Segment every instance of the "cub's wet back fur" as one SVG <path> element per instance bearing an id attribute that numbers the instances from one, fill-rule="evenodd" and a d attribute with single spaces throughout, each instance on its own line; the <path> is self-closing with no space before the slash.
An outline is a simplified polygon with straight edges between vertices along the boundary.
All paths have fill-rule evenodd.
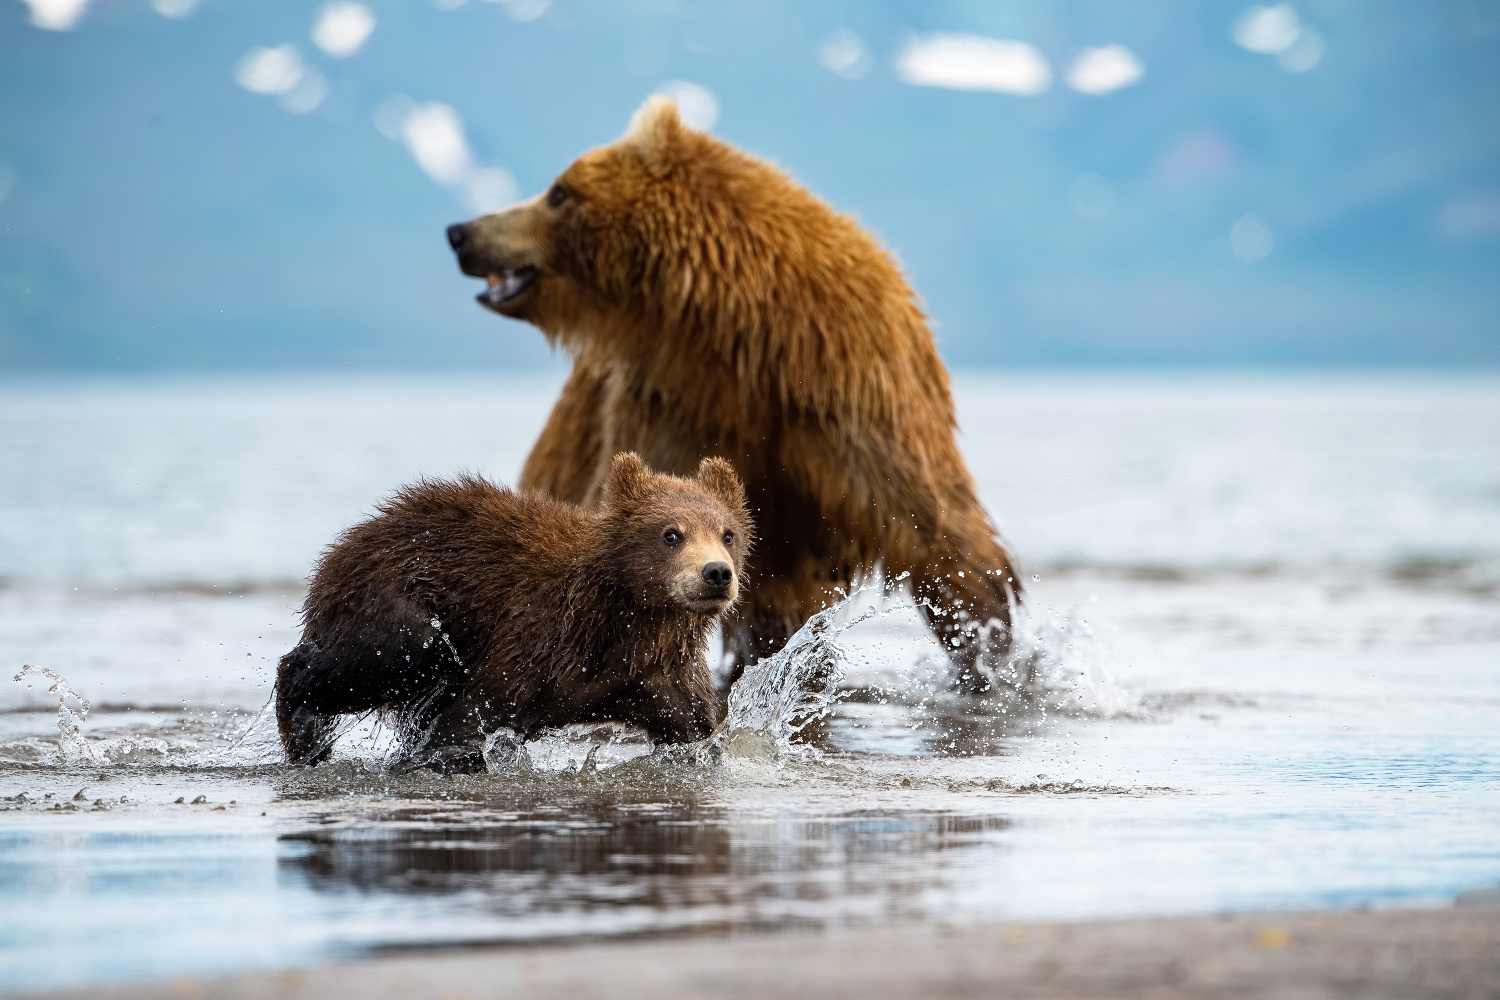
<path id="1" fill-rule="evenodd" d="M 374 518 L 349 530 L 322 558 L 306 601 L 302 642 L 279 661 L 276 716 L 289 760 L 310 765 L 329 756 L 338 716 L 375 710 L 394 712 L 422 735 L 419 758 L 447 770 L 483 770 L 482 737 L 503 727 L 527 736 L 545 727 L 605 718 L 636 723 L 658 741 L 679 742 L 705 737 L 718 722 L 718 703 L 705 652 L 709 631 L 739 596 L 741 570 L 752 537 L 743 488 L 732 466 L 720 457 L 703 460 L 694 479 L 655 474 L 632 452 L 614 458 L 598 508 L 588 511 L 534 492 L 517 492 L 474 477 L 420 483 L 400 490 Z"/>

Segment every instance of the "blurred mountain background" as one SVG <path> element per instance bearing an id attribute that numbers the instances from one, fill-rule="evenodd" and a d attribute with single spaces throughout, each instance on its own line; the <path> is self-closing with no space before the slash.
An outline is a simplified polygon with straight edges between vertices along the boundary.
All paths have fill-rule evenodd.
<path id="1" fill-rule="evenodd" d="M 1475 0 L 1310 0 L 1265 6 L 1179 0 L 880 3 L 660 0 L 363 0 L 359 3 L 227 0 L 0 0 L 0 370 L 541 367 L 555 363 L 537 331 L 482 312 L 444 243 L 445 225 L 539 191 L 582 150 L 614 139 L 648 93 L 676 93 L 688 118 L 782 167 L 840 209 L 854 213 L 899 255 L 933 318 L 945 359 L 958 367 L 1489 367 L 1500 363 L 1500 4 Z"/>

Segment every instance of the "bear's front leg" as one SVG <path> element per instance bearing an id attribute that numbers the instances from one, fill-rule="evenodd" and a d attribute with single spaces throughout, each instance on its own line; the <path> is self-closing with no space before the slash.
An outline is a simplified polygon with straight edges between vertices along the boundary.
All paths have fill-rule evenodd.
<path id="1" fill-rule="evenodd" d="M 637 716 L 630 720 L 644 727 L 654 742 L 679 743 L 701 740 L 710 735 L 719 722 L 719 705 L 710 672 L 704 666 L 685 677 L 674 677 L 664 672 L 647 678 L 641 686 L 641 696 L 635 707 Z"/>
<path id="2" fill-rule="evenodd" d="M 1012 601 L 1016 592 L 1008 562 L 999 562 L 999 568 L 986 569 L 966 559 L 950 556 L 913 569 L 912 596 L 932 633 L 949 657 L 954 669 L 953 686 L 968 694 L 983 694 L 992 686 L 995 671 L 1008 657 L 1011 644 Z"/>
<path id="3" fill-rule="evenodd" d="M 285 752 L 290 763 L 308 765 L 320 763 L 330 755 L 336 734 L 335 725 L 341 711 L 326 698 L 325 682 L 330 671 L 321 650 L 316 643 L 304 642 L 280 659 L 275 694 L 278 727 Z"/>
<path id="4" fill-rule="evenodd" d="M 425 725 L 425 738 L 418 749 L 395 768 L 402 773 L 421 768 L 427 768 L 443 774 L 467 774 L 484 773 L 488 770 L 483 753 L 487 729 L 495 728 L 488 718 L 492 714 L 488 700 L 462 690 L 441 706 Z"/>

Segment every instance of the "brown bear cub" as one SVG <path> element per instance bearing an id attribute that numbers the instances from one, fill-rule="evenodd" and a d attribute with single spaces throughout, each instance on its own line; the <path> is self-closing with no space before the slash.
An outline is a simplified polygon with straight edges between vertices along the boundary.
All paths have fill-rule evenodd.
<path id="1" fill-rule="evenodd" d="M 599 505 L 591 511 L 533 492 L 517 492 L 474 477 L 420 483 L 400 490 L 374 518 L 347 531 L 322 557 L 305 604 L 302 642 L 280 660 L 276 690 L 278 725 L 289 760 L 308 765 L 328 758 L 339 716 L 376 710 L 393 714 L 418 737 L 410 760 L 446 771 L 483 771 L 483 739 L 498 730 L 511 729 L 524 739 L 543 728 L 604 718 L 638 724 L 656 741 L 681 742 L 706 737 L 718 722 L 718 703 L 706 652 L 710 630 L 738 598 L 740 574 L 752 537 L 743 488 L 731 464 L 720 458 L 703 459 L 693 480 L 654 473 L 632 452 L 614 457 Z"/>

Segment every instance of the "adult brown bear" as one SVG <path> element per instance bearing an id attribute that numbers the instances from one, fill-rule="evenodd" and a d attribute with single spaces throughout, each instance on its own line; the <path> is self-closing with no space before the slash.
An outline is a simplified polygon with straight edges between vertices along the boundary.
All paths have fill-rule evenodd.
<path id="1" fill-rule="evenodd" d="M 929 625 L 954 660 L 961 685 L 979 691 L 989 683 L 981 662 L 1008 650 L 1011 606 L 1021 592 L 1008 555 L 984 511 L 958 448 L 949 381 L 923 314 L 894 259 L 850 217 L 839 215 L 776 168 L 682 124 L 674 102 L 654 96 L 636 113 L 624 138 L 580 157 L 539 197 L 447 230 L 463 273 L 489 280 L 478 301 L 502 315 L 531 322 L 573 355 L 574 369 L 522 472 L 521 485 L 586 505 L 597 503 L 613 454 L 632 449 L 658 470 L 687 473 L 708 454 L 729 457 L 743 478 L 761 542 L 751 565 L 749 602 L 725 636 L 740 666 L 776 651 L 809 616 L 827 605 L 852 578 L 882 565 L 889 579 L 906 573 Z"/>

